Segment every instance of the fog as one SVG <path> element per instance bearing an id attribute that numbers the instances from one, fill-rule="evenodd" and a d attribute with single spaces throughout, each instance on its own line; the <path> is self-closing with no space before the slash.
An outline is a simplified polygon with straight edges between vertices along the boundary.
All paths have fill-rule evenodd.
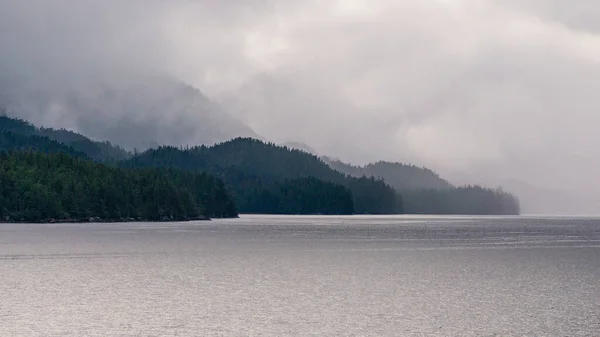
<path id="1" fill-rule="evenodd" d="M 568 1 L 550 0 L 341 0 L 337 1 L 231 0 L 218 1 L 198 0 L 26 0 L 22 1 L 0 0 L 0 74 L 5 82 L 49 77 L 56 88 L 77 77 L 117 74 L 133 70 L 151 70 L 173 76 L 195 86 L 267 140 L 303 142 L 321 153 L 359 164 L 381 159 L 429 166 L 456 183 L 483 183 L 493 186 L 502 185 L 529 195 L 528 210 L 550 212 L 599 212 L 600 179 L 595 178 L 600 164 L 600 133 L 596 132 L 600 119 L 600 2 L 589 0 Z M 54 125 L 68 123 L 69 117 L 46 110 L 39 120 Z M 573 204 L 568 207 L 556 200 L 532 200 L 559 191 Z"/>

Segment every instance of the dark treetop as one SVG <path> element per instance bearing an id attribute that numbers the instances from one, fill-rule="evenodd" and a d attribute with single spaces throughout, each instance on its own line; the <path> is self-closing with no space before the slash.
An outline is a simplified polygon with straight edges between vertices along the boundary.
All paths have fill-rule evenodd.
<path id="1" fill-rule="evenodd" d="M 402 195 L 404 202 L 404 212 L 410 214 L 464 214 L 487 215 L 515 215 L 520 213 L 519 200 L 513 195 L 500 189 L 492 189 L 479 186 L 466 186 L 456 187 L 431 170 L 426 168 L 398 163 L 379 162 L 362 167 L 346 164 L 336 160 L 324 159 L 332 168 L 356 177 L 371 176 L 382 179 L 393 187 Z"/>
<path id="2" fill-rule="evenodd" d="M 370 178 L 354 178 L 334 170 L 316 156 L 303 152 L 248 138 L 239 138 L 210 147 L 203 146 L 186 149 L 163 147 L 149 150 L 124 162 L 124 167 L 169 167 L 193 171 L 205 171 L 214 174 L 223 180 L 234 196 L 240 212 L 247 213 L 285 213 L 289 210 L 306 210 L 311 209 L 302 205 L 285 205 L 281 202 L 258 202 L 270 199 L 274 195 L 279 195 L 278 199 L 293 203 L 308 203 L 308 201 L 284 197 L 284 190 L 294 187 L 304 196 L 324 201 L 326 196 L 338 195 L 341 199 L 334 203 L 329 202 L 318 207 L 316 213 L 335 214 L 385 214 L 402 213 L 402 200 L 393 189 L 381 180 Z M 348 197 L 346 193 L 350 193 L 353 201 L 353 210 L 345 201 Z"/>
<path id="3" fill-rule="evenodd" d="M 236 217 L 237 213 L 234 204 L 221 181 L 207 174 L 161 169 L 122 169 L 63 154 L 45 154 L 33 152 L 0 152 L 0 217 L 2 221 L 34 222 L 38 221 L 93 220 L 114 221 L 139 220 L 150 221 L 173 220 L 189 220 L 210 217 Z"/>
<path id="4" fill-rule="evenodd" d="M 153 220 L 190 219 L 201 216 L 218 217 L 236 216 L 237 212 L 275 214 L 397 214 L 401 213 L 432 214 L 519 214 L 519 202 L 513 195 L 498 189 L 489 189 L 477 186 L 456 187 L 429 169 L 397 163 L 379 162 L 362 167 L 353 166 L 298 150 L 248 138 L 238 138 L 209 147 L 178 148 L 165 146 L 134 155 L 108 142 L 96 142 L 72 131 L 38 128 L 23 120 L 0 116 L 0 152 L 12 152 L 4 158 L 21 158 L 10 165 L 3 163 L 2 210 L 3 219 L 31 221 L 99 218 L 112 221 L 136 219 Z M 32 156 L 40 160 L 25 160 L 21 156 Z M 74 191 L 78 191 L 77 202 L 72 201 Z M 49 163 L 45 167 L 38 166 L 45 160 Z M 41 153 L 63 155 L 42 156 Z"/>

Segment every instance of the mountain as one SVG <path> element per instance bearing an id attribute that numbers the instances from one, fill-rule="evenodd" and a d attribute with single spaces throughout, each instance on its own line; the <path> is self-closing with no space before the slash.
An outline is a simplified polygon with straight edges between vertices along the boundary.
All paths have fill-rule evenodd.
<path id="1" fill-rule="evenodd" d="M 119 147 L 106 142 L 95 142 L 76 132 L 37 127 L 23 120 L 0 116 L 0 221 L 22 222 L 53 221 L 88 221 L 91 217 L 95 221 L 156 220 L 189 220 L 210 217 L 236 217 L 237 211 L 231 197 L 219 179 L 205 173 L 194 173 L 163 169 L 132 170 L 113 167 L 116 162 L 131 157 L 131 154 Z M 97 162 L 113 163 L 110 167 Z"/>
<path id="2" fill-rule="evenodd" d="M 405 201 L 405 205 L 406 213 L 413 214 L 446 214 L 469 215 L 519 215 L 521 212 L 520 200 L 512 194 L 501 189 L 492 189 L 474 185 L 476 186 L 463 186 L 440 190 L 432 189 L 421 189 L 405 190 L 401 191 Z"/>
<path id="3" fill-rule="evenodd" d="M 343 158 L 376 160 L 376 153 L 372 149 L 389 143 L 390 140 L 371 130 L 379 130 L 388 126 L 384 120 L 369 117 L 369 110 L 347 101 L 336 95 L 326 95 L 322 84 L 309 81 L 299 81 L 282 73 L 274 76 L 262 73 L 248 78 L 237 87 L 213 97 L 230 113 L 246 123 L 268 140 L 283 144 L 288 141 L 293 141 L 293 148 L 308 150 L 302 143 L 318 146 L 318 151 L 322 154 L 332 153 Z M 348 118 L 343 116 L 363 116 L 364 118 Z M 314 154 L 319 153 L 308 151 Z"/>
<path id="4" fill-rule="evenodd" d="M 478 186 L 466 186 L 456 187 L 428 168 L 420 167 L 398 163 L 385 162 L 381 161 L 363 166 L 354 166 L 340 161 L 325 157 L 324 161 L 335 170 L 354 177 L 375 177 L 383 180 L 394 188 L 403 197 L 405 214 L 491 214 L 508 215 L 519 214 L 521 210 L 519 201 L 514 195 L 501 189 L 491 189 Z"/>
<path id="5" fill-rule="evenodd" d="M 181 147 L 163 146 L 140 153 L 131 154 L 119 147 L 107 142 L 95 142 L 78 133 L 63 129 L 38 128 L 23 120 L 0 116 L 0 151 L 30 151 L 54 154 L 61 153 L 75 157 L 110 163 L 128 169 L 148 168 L 181 170 L 199 173 L 208 172 L 223 182 L 239 211 L 246 213 L 289 214 L 389 214 L 398 213 L 433 214 L 518 214 L 520 210 L 519 201 L 511 194 L 499 189 L 490 189 L 477 186 L 455 187 L 429 169 L 397 163 L 378 162 L 361 167 L 347 164 L 327 158 L 322 159 L 306 151 L 273 144 L 250 138 L 238 138 L 211 146 Z M 205 200 L 215 200 L 217 196 L 205 191 L 200 191 Z"/>
<path id="6" fill-rule="evenodd" d="M 448 189 L 453 187 L 453 185 L 428 168 L 398 163 L 394 163 L 381 161 L 363 166 L 356 166 L 344 163 L 338 160 L 323 156 L 323 160 L 331 167 L 336 170 L 356 177 L 365 176 L 369 177 L 373 176 L 384 180 L 393 187 L 398 190 L 417 189 Z"/>
<path id="7" fill-rule="evenodd" d="M 84 155 L 89 158 L 98 161 L 116 161 L 128 158 L 132 155 L 119 146 L 114 145 L 109 142 L 101 142 L 93 141 L 83 135 L 64 129 L 56 130 L 49 128 L 39 128 L 30 123 L 23 120 L 0 115 L 0 134 L 2 139 L 0 148 L 9 149 L 26 149 L 48 153 L 65 153 L 76 156 Z"/>
<path id="8" fill-rule="evenodd" d="M 280 213 L 271 207 L 269 194 L 275 189 L 279 195 L 286 194 L 283 190 L 302 183 L 311 185 L 302 189 L 310 190 L 310 198 L 320 198 L 324 195 L 330 195 L 329 201 L 346 198 L 343 187 L 350 193 L 353 201 L 353 213 L 368 214 L 402 213 L 402 199 L 396 195 L 393 189 L 381 181 L 373 178 L 352 178 L 332 169 L 318 157 L 303 151 L 291 149 L 249 138 L 237 138 L 211 147 L 202 146 L 184 150 L 171 147 L 163 147 L 149 150 L 124 162 L 124 167 L 167 167 L 195 171 L 205 171 L 215 175 L 223 180 L 234 196 L 240 213 Z M 331 205 L 332 209 L 348 211 L 352 208 L 345 202 L 338 205 Z M 295 202 L 305 202 L 308 197 L 301 198 L 299 193 Z M 321 213 L 338 213 L 324 209 Z"/>
<path id="9" fill-rule="evenodd" d="M 85 160 L 93 159 L 129 168 L 150 167 L 170 170 L 165 179 L 183 174 L 172 170 L 175 166 L 200 175 L 209 170 L 229 182 L 228 187 L 235 195 L 243 210 L 250 213 L 289 214 L 353 214 L 358 211 L 380 213 L 401 210 L 401 205 L 390 188 L 381 182 L 367 179 L 350 179 L 332 170 L 317 158 L 304 152 L 265 144 L 257 140 L 238 139 L 244 146 L 230 146 L 237 141 L 227 142 L 210 148 L 202 147 L 185 150 L 169 147 L 163 147 L 145 152 L 125 162 L 117 160 L 96 157 L 98 151 L 88 151 L 96 147 L 80 147 L 81 144 L 99 145 L 116 151 L 121 149 L 108 143 L 96 143 L 81 135 L 70 131 L 39 128 L 23 120 L 0 116 L 0 152 L 9 152 L 12 156 L 22 152 L 33 153 L 64 154 Z M 228 216 L 232 214 L 226 201 L 230 193 L 213 188 L 207 190 L 201 186 L 193 189 L 192 194 L 199 193 L 196 200 L 202 201 L 206 216 Z M 96 214 L 91 217 L 114 220 L 130 217 L 132 212 L 114 209 L 115 204 L 110 204 L 107 209 L 111 210 L 110 216 L 85 206 L 79 211 L 69 207 L 58 208 L 80 220 L 82 214 Z M 45 220 L 48 214 L 38 212 L 35 203 L 26 207 L 28 213 L 22 218 L 31 221 Z M 18 175 L 14 188 L 27 183 L 27 179 L 40 188 L 46 184 L 37 176 Z M 145 165 L 143 161 L 144 155 L 149 153 L 165 154 L 163 160 Z M 38 162 L 25 161 L 27 165 L 21 165 L 17 168 L 39 171 Z M 13 219 L 23 215 L 14 209 L 6 211 Z M 177 203 L 162 209 L 177 211 Z M 47 174 L 56 174 L 59 167 L 55 165 Z M 146 212 L 142 219 L 153 219 Z M 321 180 L 314 176 L 326 177 L 330 180 Z M 182 215 L 178 212 L 174 219 L 180 219 Z M 52 218 L 59 218 L 56 213 L 52 213 Z M 350 189 L 357 191 L 355 198 Z M 125 192 L 118 192 L 115 199 Z M 29 191 L 24 186 L 20 191 Z M 141 161 L 141 165 L 130 165 Z M 264 165 L 271 160 L 274 164 Z M 127 158 L 133 156 L 127 152 Z M 193 181 L 188 179 L 190 186 Z M 127 169 L 123 174 L 129 174 Z"/>
<path id="10" fill-rule="evenodd" d="M 177 80 L 150 72 L 132 71 L 117 71 L 113 69 L 104 70 L 83 70 L 76 76 L 64 76 L 58 80 L 52 76 L 42 76 L 28 77 L 23 74 L 0 75 L 0 106 L 4 106 L 9 115 L 26 119 L 40 125 L 74 130 L 94 139 L 105 139 L 120 145 L 129 150 L 143 150 L 160 145 L 178 146 L 183 145 L 212 144 L 240 136 L 258 137 L 250 128 L 232 116 L 197 89 Z"/>
<path id="11" fill-rule="evenodd" d="M 49 128 L 41 128 L 38 133 L 41 136 L 60 142 L 86 154 L 91 158 L 97 161 L 114 161 L 123 160 L 131 157 L 131 153 L 119 146 L 107 141 L 102 142 L 94 141 L 82 135 L 72 131 L 64 129 L 57 130 Z"/>
<path id="12" fill-rule="evenodd" d="M 0 131 L 0 152 L 19 151 L 23 152 L 30 151 L 50 154 L 53 153 L 62 153 L 79 158 L 90 158 L 84 153 L 76 150 L 69 146 L 50 139 L 46 137 L 42 137 L 37 135 L 26 135 L 9 132 Z"/>

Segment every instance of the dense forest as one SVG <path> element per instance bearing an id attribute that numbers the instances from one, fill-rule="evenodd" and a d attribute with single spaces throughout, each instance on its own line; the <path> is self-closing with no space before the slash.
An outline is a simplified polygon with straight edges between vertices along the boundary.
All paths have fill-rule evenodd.
<path id="1" fill-rule="evenodd" d="M 520 213 L 520 207 L 519 200 L 513 195 L 500 189 L 492 189 L 479 186 L 469 186 L 455 187 L 430 169 L 398 163 L 380 162 L 367 165 L 363 167 L 346 164 L 340 161 L 324 158 L 325 162 L 333 168 L 339 171 L 355 177 L 372 176 L 383 180 L 394 188 L 402 195 L 404 203 L 404 213 L 409 214 L 453 214 L 476 215 L 515 215 Z"/>
<path id="2" fill-rule="evenodd" d="M 412 214 L 452 214 L 475 215 L 518 215 L 520 212 L 520 205 L 518 199 L 513 195 L 500 189 L 491 189 L 478 186 L 463 186 L 440 190 L 427 189 L 421 190 L 408 190 L 402 191 L 405 201 L 407 210 Z"/>
<path id="3" fill-rule="evenodd" d="M 324 182 L 340 185 L 348 189 L 352 196 L 354 212 L 335 212 L 340 214 L 397 214 L 403 211 L 402 197 L 396 194 L 392 188 L 379 179 L 361 177 L 357 178 L 348 176 L 332 169 L 318 157 L 305 152 L 271 144 L 249 138 L 238 138 L 210 147 L 202 146 L 185 149 L 179 149 L 172 147 L 163 147 L 149 150 L 122 163 L 124 167 L 136 168 L 145 167 L 168 167 L 193 171 L 205 171 L 215 175 L 224 181 L 235 198 L 239 211 L 243 213 L 284 213 L 286 208 L 275 211 L 271 204 L 263 204 L 255 202 L 278 188 L 287 181 L 302 178 L 314 178 L 295 181 L 295 184 L 304 183 L 311 183 L 303 188 L 307 194 L 309 189 L 311 195 L 329 195 L 333 186 Z M 334 212 L 321 209 L 318 213 L 328 214 Z M 295 205 L 293 209 L 302 209 L 301 205 Z M 349 211 L 351 208 L 343 207 Z M 321 183 L 314 181 L 319 179 Z"/>
<path id="4" fill-rule="evenodd" d="M 454 187 L 453 185 L 430 169 L 413 165 L 380 161 L 363 166 L 357 166 L 344 163 L 324 156 L 323 160 L 331 167 L 336 170 L 352 176 L 358 177 L 365 176 L 369 177 L 373 176 L 383 179 L 394 188 L 398 190 L 429 189 L 446 189 Z"/>
<path id="5" fill-rule="evenodd" d="M 154 221 L 173 221 L 199 219 L 210 217 L 236 217 L 237 212 L 233 202 L 221 181 L 207 174 L 161 169 L 125 169 L 113 167 L 61 153 L 57 154 L 46 154 L 28 151 L 0 152 L 0 220 L 5 221 L 27 222 L 46 221 L 131 221 L 135 220 Z"/>
<path id="6" fill-rule="evenodd" d="M 89 158 L 85 153 L 77 151 L 71 147 L 48 138 L 35 135 L 27 135 L 17 134 L 12 132 L 0 131 L 0 151 L 31 151 L 45 153 L 49 154 L 54 153 L 62 153 L 81 158 Z"/>
<path id="7" fill-rule="evenodd" d="M 351 192 L 345 187 L 341 185 L 322 181 L 313 177 L 307 178 L 300 178 L 273 184 L 267 189 L 261 188 L 258 192 L 251 195 L 251 199 L 246 202 L 246 213 L 285 214 L 315 214 L 328 215 L 351 214 L 355 214 L 354 204 Z"/>
<path id="8" fill-rule="evenodd" d="M 0 116 L 0 152 L 4 152 L 2 162 L 0 209 L 3 219 L 30 221 L 100 218 L 109 221 L 128 219 L 155 220 L 237 216 L 236 212 L 262 214 L 519 214 L 519 200 L 505 191 L 474 186 L 456 187 L 429 169 L 396 163 L 379 162 L 362 167 L 349 165 L 327 158 L 320 158 L 310 153 L 249 138 L 238 138 L 208 147 L 177 148 L 165 146 L 134 154 L 108 142 L 97 142 L 71 131 L 35 127 L 26 121 Z"/>
<path id="9" fill-rule="evenodd" d="M 114 162 L 132 157 L 129 152 L 118 146 L 114 145 L 107 141 L 103 142 L 94 141 L 80 134 L 64 129 L 57 130 L 49 128 L 37 128 L 32 124 L 22 120 L 8 117 L 4 115 L 0 115 L 0 132 L 9 133 L 20 136 L 21 148 L 29 147 L 30 149 L 50 153 L 57 152 L 74 151 L 85 154 L 88 157 L 96 161 L 105 162 Z M 63 149 L 59 151 L 58 147 L 50 145 L 47 140 L 49 140 L 71 148 L 72 150 Z M 30 142 L 26 137 L 38 137 Z"/>

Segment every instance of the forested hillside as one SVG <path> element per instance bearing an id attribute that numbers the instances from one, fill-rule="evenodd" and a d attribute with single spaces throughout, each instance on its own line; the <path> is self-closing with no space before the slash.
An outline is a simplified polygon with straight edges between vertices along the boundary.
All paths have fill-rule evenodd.
<path id="1" fill-rule="evenodd" d="M 207 217 L 237 217 L 236 208 L 221 181 L 207 174 L 195 173 L 163 169 L 125 169 L 112 167 L 60 153 L 51 155 L 25 151 L 19 152 L 0 152 L 0 220 L 20 222 L 55 221 L 130 221 L 134 220 L 147 221 L 173 221 L 199 219 Z"/>
<path id="2" fill-rule="evenodd" d="M 100 180 L 84 176 L 85 183 L 79 187 L 83 191 L 95 191 L 84 196 L 80 206 L 62 200 L 63 187 L 47 184 L 50 176 L 57 175 L 68 180 L 71 176 L 54 159 L 63 157 L 48 156 L 47 172 L 38 176 L 28 177 L 41 169 L 37 166 L 43 159 L 17 162 L 24 175 L 13 175 L 13 187 L 18 188 L 15 193 L 39 194 L 41 203 L 45 197 L 54 196 L 59 204 L 51 203 L 38 209 L 33 200 L 25 204 L 28 208 L 16 208 L 2 205 L 12 218 L 37 219 L 74 217 L 79 218 L 96 217 L 107 219 L 141 218 L 151 220 L 166 218 L 185 219 L 195 214 L 189 206 L 191 197 L 192 204 L 202 208 L 199 214 L 216 217 L 231 216 L 238 210 L 245 213 L 294 214 L 518 214 L 520 210 L 517 198 L 505 191 L 474 186 L 455 187 L 431 170 L 397 163 L 379 162 L 362 167 L 349 165 L 326 158 L 322 159 L 307 152 L 264 142 L 250 138 L 238 138 L 209 147 L 178 148 L 165 146 L 149 150 L 133 156 L 123 149 L 108 142 L 96 142 L 72 131 L 37 128 L 26 121 L 0 116 L 0 152 L 36 152 L 28 155 L 63 154 L 76 161 L 66 162 L 75 173 L 81 165 L 95 178 L 95 172 L 109 172 Z M 159 203 L 173 199 L 151 214 L 145 203 Z M 94 204 L 92 199 L 99 194 L 111 199 L 101 206 Z M 147 198 L 150 191 L 158 191 L 153 198 L 167 198 L 162 201 Z M 142 189 L 141 181 L 159 189 Z M 9 200 L 7 187 L 3 187 L 4 203 Z M 85 159 L 121 167 L 100 166 Z M 127 184 L 122 176 L 141 183 Z M 111 191 L 101 193 L 98 183 Z M 198 174 L 205 179 L 200 183 L 195 178 Z M 153 168 L 153 175 L 141 169 Z M 109 183 L 114 179 L 123 183 L 116 185 Z M 166 180 L 166 185 L 161 185 L 158 180 Z M 16 153 L 10 153 L 17 158 L 22 158 Z"/>
<path id="3" fill-rule="evenodd" d="M 405 214 L 444 214 L 511 215 L 520 213 L 520 207 L 518 199 L 513 195 L 502 190 L 485 188 L 478 186 L 471 186 L 455 187 L 436 173 L 429 169 L 399 163 L 379 162 L 367 165 L 363 167 L 346 164 L 340 161 L 324 158 L 328 165 L 338 171 L 356 177 L 374 177 L 382 179 L 393 187 L 403 196 Z"/>
<path id="4" fill-rule="evenodd" d="M 38 136 L 34 134 L 30 135 L 17 134 L 12 132 L 0 131 L 0 151 L 32 151 L 50 154 L 51 153 L 64 153 L 75 157 L 84 158 L 88 158 L 88 156 L 84 153 L 77 151 L 71 147 L 45 137 Z"/>
<path id="5" fill-rule="evenodd" d="M 340 161 L 324 157 L 323 160 L 332 168 L 343 173 L 359 177 L 363 176 L 380 178 L 385 180 L 389 184 L 397 190 L 416 189 L 446 189 L 454 187 L 448 181 L 442 178 L 436 173 L 428 168 L 398 163 L 394 163 L 381 161 L 363 166 L 356 166 L 344 163 Z"/>
<path id="6" fill-rule="evenodd" d="M 97 161 L 108 162 L 121 160 L 129 158 L 131 154 L 120 147 L 107 142 L 97 142 L 75 132 L 63 129 L 58 130 L 47 128 L 38 128 L 32 124 L 22 120 L 0 115 L 0 132 L 8 132 L 13 133 L 22 141 L 28 139 L 23 136 L 36 136 L 39 138 L 35 142 L 42 146 L 51 146 L 39 144 L 41 137 L 43 137 L 69 147 L 78 152 L 83 153 L 88 157 Z"/>
<path id="7" fill-rule="evenodd" d="M 402 213 L 402 199 L 393 190 L 381 180 L 370 178 L 352 178 L 330 168 L 319 158 L 305 152 L 265 143 L 258 140 L 247 138 L 239 138 L 210 147 L 201 146 L 188 149 L 179 149 L 171 147 L 164 147 L 149 150 L 123 163 L 124 167 L 171 167 L 194 171 L 206 171 L 214 174 L 223 180 L 234 195 L 240 212 L 263 213 L 275 212 L 269 204 L 256 203 L 260 196 L 267 195 L 287 181 L 302 178 L 312 178 L 343 186 L 349 190 L 353 199 L 354 213 L 369 214 L 381 214 Z M 331 184 L 318 183 L 314 180 L 301 180 L 294 183 L 311 183 L 302 188 L 306 191 L 310 189 L 314 195 L 331 193 L 332 188 Z M 319 213 L 332 213 L 322 209 Z"/>
<path id="8" fill-rule="evenodd" d="M 520 204 L 518 199 L 513 195 L 500 189 L 491 189 L 478 186 L 462 186 L 439 190 L 428 189 L 418 190 L 407 190 L 401 191 L 404 197 L 407 213 L 412 214 L 452 214 L 475 215 L 516 215 L 520 214 Z"/>
<path id="9" fill-rule="evenodd" d="M 247 208 L 247 213 L 288 214 L 317 214 L 328 215 L 351 214 L 355 213 L 353 199 L 350 191 L 342 185 L 322 181 L 313 177 L 309 178 L 299 178 L 291 180 L 287 180 L 281 183 L 275 183 L 268 188 L 262 189 L 257 193 L 251 195 L 249 200 L 245 203 Z"/>
<path id="10" fill-rule="evenodd" d="M 227 183 L 227 189 L 238 208 L 244 212 L 253 213 L 296 214 L 307 214 L 402 213 L 402 201 L 389 186 L 379 180 L 367 178 L 350 178 L 330 168 L 318 158 L 304 152 L 268 144 L 252 139 L 237 139 L 208 148 L 203 146 L 184 150 L 171 147 L 163 147 L 145 152 L 130 160 L 122 161 L 116 160 L 130 155 L 120 148 L 109 143 L 95 142 L 72 131 L 38 128 L 25 121 L 0 116 L 0 151 L 31 151 L 51 154 L 62 153 L 79 158 L 89 158 L 99 161 L 131 168 L 175 168 L 195 172 L 210 172 Z"/>

